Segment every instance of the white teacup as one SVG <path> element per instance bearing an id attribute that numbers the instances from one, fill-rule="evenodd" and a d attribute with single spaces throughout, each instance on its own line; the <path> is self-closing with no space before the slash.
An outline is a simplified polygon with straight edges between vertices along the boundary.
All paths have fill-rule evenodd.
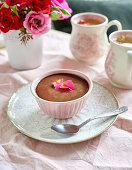
<path id="1" fill-rule="evenodd" d="M 111 46 L 105 64 L 105 69 L 108 77 L 112 85 L 113 85 L 120 88 L 127 89 L 132 89 L 132 43 L 121 44 L 121 43 L 116 42 L 117 38 L 118 38 L 121 36 L 126 36 L 130 38 L 132 38 L 132 30 L 123 30 L 121 31 L 117 31 L 112 33 L 109 37 Z"/>
<path id="2" fill-rule="evenodd" d="M 89 12 L 87 13 L 80 13 L 75 15 L 71 18 L 72 30 L 70 44 L 70 48 L 72 53 L 75 58 L 79 60 L 89 64 L 89 65 L 93 65 L 97 63 L 102 57 L 107 55 L 109 49 L 109 45 L 107 36 L 107 32 L 108 28 L 112 26 L 112 25 L 116 25 L 119 31 L 120 30 L 122 29 L 121 23 L 119 21 L 115 20 L 112 21 L 108 23 L 108 18 L 105 16 L 97 13 L 93 13 Z M 96 25 L 82 25 L 77 23 L 81 20 L 87 20 L 90 19 L 96 20 L 100 22 L 100 24 Z"/>

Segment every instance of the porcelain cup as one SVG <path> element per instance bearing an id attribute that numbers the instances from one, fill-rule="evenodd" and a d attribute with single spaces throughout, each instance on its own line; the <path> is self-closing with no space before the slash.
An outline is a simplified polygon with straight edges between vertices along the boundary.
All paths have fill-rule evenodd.
<path id="1" fill-rule="evenodd" d="M 121 36 L 126 36 L 132 38 L 132 30 L 124 30 L 120 31 L 117 31 L 112 33 L 109 37 L 111 46 L 105 63 L 105 67 L 106 73 L 108 77 L 111 84 L 117 87 L 125 89 L 132 89 L 132 44 L 128 44 L 124 45 L 117 42 L 116 39 Z"/>
<path id="2" fill-rule="evenodd" d="M 70 42 L 70 49 L 72 53 L 72 54 L 75 58 L 88 64 L 91 65 L 97 64 L 101 58 L 107 55 L 109 48 L 109 44 L 107 36 L 107 31 L 111 26 L 116 25 L 119 31 L 120 30 L 122 29 L 121 23 L 119 21 L 115 20 L 113 20 L 108 23 L 108 18 L 105 16 L 101 14 L 88 12 L 89 13 L 80 13 L 75 15 L 71 18 L 72 30 Z M 84 19 L 88 20 L 89 19 L 97 20 L 102 23 L 101 24 L 95 25 L 84 25 L 78 24 L 79 21 Z"/>

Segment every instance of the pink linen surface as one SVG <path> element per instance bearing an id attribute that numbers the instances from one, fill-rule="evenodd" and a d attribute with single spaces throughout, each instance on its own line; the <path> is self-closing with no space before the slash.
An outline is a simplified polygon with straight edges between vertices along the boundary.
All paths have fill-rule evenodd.
<path id="1" fill-rule="evenodd" d="M 44 54 L 42 64 L 39 68 L 31 70 L 25 71 L 17 71 L 13 69 L 9 66 L 8 57 L 5 49 L 0 49 L 0 170 L 110 170 L 132 170 L 132 90 L 123 90 L 113 87 L 109 82 L 104 70 L 104 60 L 97 65 L 93 66 L 89 66 L 85 64 L 79 62 L 73 59 L 69 49 L 69 43 L 70 35 L 56 31 L 51 31 L 45 35 L 44 42 Z M 19 88 L 34 80 L 38 75 L 42 75 L 45 71 L 49 71 L 53 69 L 57 69 L 59 68 L 74 69 L 79 70 L 90 76 L 94 80 L 100 83 L 111 90 L 116 96 L 119 101 L 120 106 L 125 105 L 129 106 L 129 111 L 119 116 L 117 120 L 111 128 L 107 131 L 95 138 L 84 142 L 73 144 L 62 145 L 58 144 L 52 144 L 39 141 L 26 136 L 18 131 L 12 124 L 9 120 L 6 113 L 6 108 L 9 100 L 13 93 Z"/>

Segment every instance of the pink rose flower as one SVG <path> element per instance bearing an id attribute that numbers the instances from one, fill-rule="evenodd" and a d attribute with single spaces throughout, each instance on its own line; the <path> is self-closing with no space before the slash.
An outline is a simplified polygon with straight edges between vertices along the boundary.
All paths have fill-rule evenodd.
<path id="1" fill-rule="evenodd" d="M 53 86 L 57 91 L 57 89 L 64 90 L 65 90 L 66 93 L 67 91 L 68 90 L 73 90 L 74 89 L 74 85 L 72 81 L 70 80 L 64 81 L 64 79 L 60 79 L 58 80 L 56 81 L 58 82 L 53 82 Z"/>
<path id="2" fill-rule="evenodd" d="M 48 32 L 49 31 L 51 26 L 50 19 L 49 15 L 38 12 L 32 11 L 30 12 L 26 15 L 26 17 L 24 23 L 24 27 L 26 28 L 28 32 L 32 33 L 34 36 L 38 36 Z"/>
<path id="3" fill-rule="evenodd" d="M 69 7 L 67 2 L 65 1 L 67 0 L 51 0 L 51 8 L 53 6 L 57 6 L 63 9 L 69 10 L 67 11 L 71 14 L 72 13 L 72 9 L 70 8 Z M 59 18 L 62 19 L 66 19 L 70 17 L 69 15 L 63 15 Z"/>

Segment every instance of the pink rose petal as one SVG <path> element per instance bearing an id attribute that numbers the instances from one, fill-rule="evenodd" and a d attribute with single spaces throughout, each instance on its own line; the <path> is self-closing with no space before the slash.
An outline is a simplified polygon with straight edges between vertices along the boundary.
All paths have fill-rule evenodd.
<path id="1" fill-rule="evenodd" d="M 70 80 L 68 80 L 64 82 L 64 85 L 68 87 L 69 89 L 73 90 L 74 89 L 74 85 L 72 81 Z"/>
<path id="2" fill-rule="evenodd" d="M 59 89 L 60 87 L 60 85 L 58 83 L 54 82 L 53 85 L 55 89 Z"/>
<path id="3" fill-rule="evenodd" d="M 58 81 L 53 83 L 53 87 L 56 89 L 65 90 L 73 90 L 74 89 L 74 85 L 72 81 L 71 80 L 63 81 L 63 79 L 62 79 L 58 80 Z"/>
<path id="4" fill-rule="evenodd" d="M 58 80 L 57 82 L 53 82 L 53 86 L 55 89 L 59 89 L 62 83 L 63 83 L 63 79 Z"/>

